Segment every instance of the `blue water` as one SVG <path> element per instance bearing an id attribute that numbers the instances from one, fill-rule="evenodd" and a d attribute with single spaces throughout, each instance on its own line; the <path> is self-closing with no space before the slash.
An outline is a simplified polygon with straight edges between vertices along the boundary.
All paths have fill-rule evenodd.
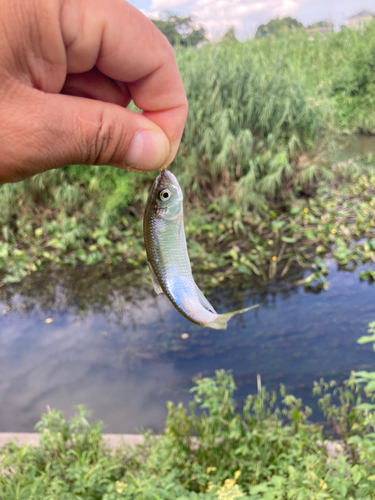
<path id="1" fill-rule="evenodd" d="M 366 333 L 368 322 L 375 320 L 375 287 L 358 279 L 359 270 L 352 273 L 337 270 L 330 265 L 329 289 L 318 294 L 310 293 L 287 282 L 267 286 L 246 282 L 216 290 L 208 297 L 221 313 L 259 302 L 260 307 L 232 320 L 227 331 L 205 329 L 190 323 L 178 313 L 164 296 L 156 297 L 148 286 L 133 288 L 121 282 L 121 276 L 105 274 L 80 288 L 80 279 L 67 273 L 62 276 L 40 275 L 30 288 L 11 286 L 0 297 L 0 316 L 0 431 L 31 431 L 47 405 L 61 409 L 70 415 L 75 404 L 84 404 L 93 411 L 93 418 L 104 420 L 107 432 L 133 432 L 138 428 L 162 429 L 166 415 L 166 400 L 188 402 L 192 376 L 213 375 L 216 369 L 232 370 L 238 387 L 237 398 L 239 404 L 249 392 L 254 392 L 257 372 L 267 387 L 277 389 L 282 381 L 289 391 L 303 398 L 308 405 L 314 404 L 311 394 L 312 383 L 321 377 L 343 380 L 354 369 L 375 369 L 375 354 L 371 345 L 357 345 L 356 339 Z M 46 324 L 47 317 L 54 321 Z"/>

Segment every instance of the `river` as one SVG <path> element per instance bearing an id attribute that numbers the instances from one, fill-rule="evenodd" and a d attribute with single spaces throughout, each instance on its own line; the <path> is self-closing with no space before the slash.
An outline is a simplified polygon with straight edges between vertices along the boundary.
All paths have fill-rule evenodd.
<path id="1" fill-rule="evenodd" d="M 375 355 L 371 345 L 357 345 L 357 338 L 366 333 L 368 322 L 375 320 L 374 287 L 358 279 L 359 268 L 354 272 L 338 271 L 333 263 L 328 263 L 330 270 L 330 289 L 317 293 L 308 293 L 302 286 L 294 286 L 288 282 L 275 282 L 267 286 L 250 280 L 212 291 L 209 298 L 221 313 L 256 303 L 261 307 L 231 320 L 227 331 L 218 331 L 202 328 L 191 323 L 179 314 L 164 296 L 155 296 L 150 287 L 129 285 L 129 276 L 121 276 L 121 268 L 111 274 L 77 269 L 61 273 L 45 272 L 30 278 L 28 286 L 13 285 L 4 291 L 0 304 L 1 320 L 0 343 L 0 431 L 32 431 L 45 407 L 57 407 L 71 416 L 73 405 L 84 404 L 93 411 L 93 417 L 104 421 L 108 432 L 132 432 L 140 428 L 150 428 L 160 432 L 165 421 L 167 400 L 187 402 L 190 397 L 191 379 L 197 375 L 211 376 L 218 369 L 232 370 L 238 387 L 237 398 L 239 404 L 249 392 L 254 392 L 257 373 L 268 388 L 277 389 L 282 381 L 289 392 L 302 397 L 306 403 L 313 405 L 311 394 L 313 382 L 321 377 L 343 379 L 353 370 L 375 368 Z"/>
<path id="2" fill-rule="evenodd" d="M 256 375 L 261 374 L 262 383 L 271 389 L 278 389 L 280 383 L 285 383 L 288 392 L 303 398 L 304 402 L 316 408 L 316 403 L 311 394 L 313 382 L 321 377 L 342 380 L 348 376 L 351 370 L 375 370 L 375 354 L 370 344 L 358 346 L 357 339 L 366 333 L 368 322 L 375 320 L 374 286 L 359 280 L 359 267 L 353 272 L 339 271 L 333 261 L 326 261 L 330 270 L 328 290 L 312 293 L 292 283 L 303 278 L 303 270 L 292 269 L 283 281 L 276 280 L 266 285 L 254 279 L 243 279 L 212 291 L 208 297 L 219 313 L 260 303 L 259 308 L 231 320 L 227 331 L 215 331 L 194 325 L 179 314 L 164 296 L 156 297 L 150 286 L 144 284 L 138 275 L 130 275 L 121 266 L 91 267 L 72 269 L 48 270 L 32 275 L 21 284 L 4 287 L 0 292 L 0 431 L 31 431 L 47 407 L 56 407 L 71 416 L 74 405 L 84 404 L 93 411 L 93 418 L 104 420 L 107 432 L 124 433 L 147 427 L 160 432 L 165 422 L 167 400 L 187 402 L 191 397 L 192 378 L 198 375 L 212 376 L 217 368 L 233 371 L 238 390 L 236 396 L 239 404 L 249 392 L 256 391 Z M 363 137 L 350 146 L 352 153 L 375 152 L 375 139 Z"/>

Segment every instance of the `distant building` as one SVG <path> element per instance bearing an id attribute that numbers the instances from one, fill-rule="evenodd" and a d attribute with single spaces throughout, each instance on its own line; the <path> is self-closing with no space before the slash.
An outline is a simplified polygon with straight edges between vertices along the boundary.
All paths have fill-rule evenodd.
<path id="1" fill-rule="evenodd" d="M 208 40 L 203 40 L 199 42 L 195 45 L 194 49 L 199 49 L 206 46 L 212 45 L 212 41 Z"/>
<path id="2" fill-rule="evenodd" d="M 347 23 L 349 28 L 359 28 L 363 27 L 366 23 L 372 20 L 375 16 L 371 12 L 364 10 L 357 14 L 349 18 L 348 17 Z"/>
<path id="3" fill-rule="evenodd" d="M 327 34 L 333 31 L 334 30 L 334 26 L 332 22 L 322 21 L 320 21 L 308 26 L 306 29 L 306 32 L 309 36 L 309 38 L 313 37 L 317 34 Z"/>

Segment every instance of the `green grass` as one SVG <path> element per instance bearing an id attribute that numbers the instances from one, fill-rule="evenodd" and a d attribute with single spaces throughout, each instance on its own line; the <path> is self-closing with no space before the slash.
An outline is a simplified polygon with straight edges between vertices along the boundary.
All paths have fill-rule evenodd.
<path id="1" fill-rule="evenodd" d="M 89 413 L 79 406 L 76 416 L 67 422 L 60 411 L 53 410 L 45 414 L 37 425 L 41 444 L 37 447 L 9 444 L 0 450 L 0 496 L 2 500 L 119 500 L 123 499 L 140 500 L 206 499 L 231 500 L 238 498 L 245 500 L 360 499 L 373 499 L 375 474 L 374 451 L 374 373 L 360 372 L 340 386 L 332 381 L 315 383 L 314 392 L 326 418 L 326 430 L 308 421 L 311 410 L 281 386 L 279 395 L 262 387 L 259 377 L 257 395 L 248 395 L 241 408 L 237 408 L 233 398 L 235 387 L 233 377 L 223 371 L 218 371 L 215 378 L 197 378 L 192 391 L 195 396 L 188 409 L 168 402 L 168 415 L 161 439 L 146 432 L 144 444 L 135 450 L 125 447 L 114 450 L 107 449 L 102 439 L 102 423 L 89 424 Z M 341 440 L 341 456 L 330 457 L 323 442 L 332 440 L 331 432 Z"/>
<path id="2" fill-rule="evenodd" d="M 178 51 L 178 59 L 189 102 L 189 116 L 180 151 L 175 163 L 183 186 L 193 193 L 201 194 L 203 190 L 210 190 L 213 183 L 224 185 L 236 183 L 233 195 L 241 202 L 260 206 L 265 200 L 281 195 L 280 190 L 294 189 L 325 173 L 321 160 L 330 148 L 335 148 L 335 139 L 343 133 L 375 133 L 375 21 L 364 32 L 348 30 L 310 41 L 305 33 L 279 37 L 271 37 L 243 43 L 223 43 L 197 51 Z M 301 161 L 301 156 L 308 154 L 311 161 Z"/>

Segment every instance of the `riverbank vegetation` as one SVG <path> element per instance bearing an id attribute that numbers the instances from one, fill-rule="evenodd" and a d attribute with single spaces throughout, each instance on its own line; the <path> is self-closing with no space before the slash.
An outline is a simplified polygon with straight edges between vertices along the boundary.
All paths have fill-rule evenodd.
<path id="1" fill-rule="evenodd" d="M 364 261 L 375 262 L 371 217 L 374 181 L 372 169 L 375 162 L 373 156 L 340 160 L 336 155 L 344 140 L 360 133 L 375 134 L 375 21 L 361 31 L 348 30 L 309 40 L 304 32 L 276 38 L 269 37 L 246 42 L 229 41 L 199 49 L 178 49 L 176 53 L 190 104 L 189 116 L 179 153 L 172 167 L 185 193 L 186 219 L 189 247 L 193 261 L 205 271 L 215 271 L 215 276 L 209 276 L 206 281 L 213 284 L 235 273 L 256 273 L 268 280 L 277 274 L 286 273 L 292 260 L 308 267 L 315 266 L 313 277 L 306 284 L 324 285 L 325 269 L 320 257 L 332 253 L 340 265 L 355 265 Z M 61 170 L 51 171 L 24 182 L 0 187 L 2 209 L 0 215 L 0 265 L 3 283 L 17 281 L 48 263 L 67 264 L 104 262 L 111 266 L 124 259 L 131 268 L 145 268 L 141 223 L 143 207 L 153 176 L 142 176 L 107 167 L 70 166 Z M 369 268 L 362 277 L 371 279 L 373 270 Z"/>
<path id="2" fill-rule="evenodd" d="M 366 499 L 373 498 L 375 475 L 374 450 L 374 373 L 361 372 L 353 375 L 342 385 L 321 380 L 315 383 L 314 391 L 324 416 L 324 426 L 308 422 L 311 411 L 301 400 L 287 394 L 282 385 L 278 394 L 265 390 L 258 376 L 258 394 L 248 396 L 241 409 L 237 408 L 233 397 L 235 386 L 232 376 L 219 370 L 214 378 L 197 378 L 192 390 L 194 397 L 188 410 L 181 404 L 168 403 L 168 415 L 162 436 L 158 437 L 149 432 L 145 434 L 145 443 L 133 450 L 125 446 L 109 451 L 102 438 L 102 423 L 90 424 L 87 419 L 89 415 L 81 406 L 77 410 L 77 415 L 69 421 L 65 420 L 61 412 L 53 410 L 45 414 L 37 426 L 40 433 L 40 443 L 38 447 L 9 444 L 0 450 L 0 495 L 3 500 L 45 500 L 54 498 L 64 500 L 111 500 L 130 499 L 134 500 L 207 499 L 231 500 L 236 498 L 245 500 Z"/>
<path id="3" fill-rule="evenodd" d="M 256 275 L 266 280 L 285 276 L 289 269 L 295 264 L 312 271 L 302 282 L 309 287 L 326 287 L 328 270 L 321 257 L 333 256 L 340 267 L 351 270 L 362 264 L 360 278 L 372 281 L 374 277 L 372 265 L 375 260 L 374 210 L 375 176 L 372 172 L 372 159 L 368 161 L 336 163 L 334 176 L 330 183 L 318 186 L 314 197 L 295 197 L 277 206 L 264 205 L 261 212 L 240 208 L 236 202 L 229 200 L 223 209 L 215 199 L 210 203 L 187 206 L 185 225 L 194 272 L 199 272 L 206 286 L 215 286 L 226 279 Z M 145 252 L 142 235 L 142 206 L 149 187 L 137 176 L 131 176 L 123 192 L 113 181 L 112 168 L 89 167 L 84 172 L 87 177 L 86 186 L 82 182 L 83 173 L 72 167 L 29 180 L 24 197 L 42 197 L 37 210 L 35 201 L 30 201 L 30 205 L 21 207 L 17 219 L 3 226 L 0 247 L 0 267 L 3 271 L 3 283 L 16 282 L 36 270 L 49 265 L 104 264 L 111 273 L 116 272 L 116 266 L 121 263 L 122 272 L 148 276 Z M 102 198 L 103 205 L 110 206 L 116 196 L 116 189 L 120 194 L 116 210 L 98 209 L 96 200 Z M 106 198 L 103 187 L 107 182 L 114 195 Z M 97 171 L 102 183 L 95 186 L 96 176 L 89 176 Z M 138 201 L 127 206 L 126 195 Z M 59 176 L 64 178 L 64 191 L 58 181 Z M 21 186 L 12 185 L 7 188 L 19 190 Z"/>

